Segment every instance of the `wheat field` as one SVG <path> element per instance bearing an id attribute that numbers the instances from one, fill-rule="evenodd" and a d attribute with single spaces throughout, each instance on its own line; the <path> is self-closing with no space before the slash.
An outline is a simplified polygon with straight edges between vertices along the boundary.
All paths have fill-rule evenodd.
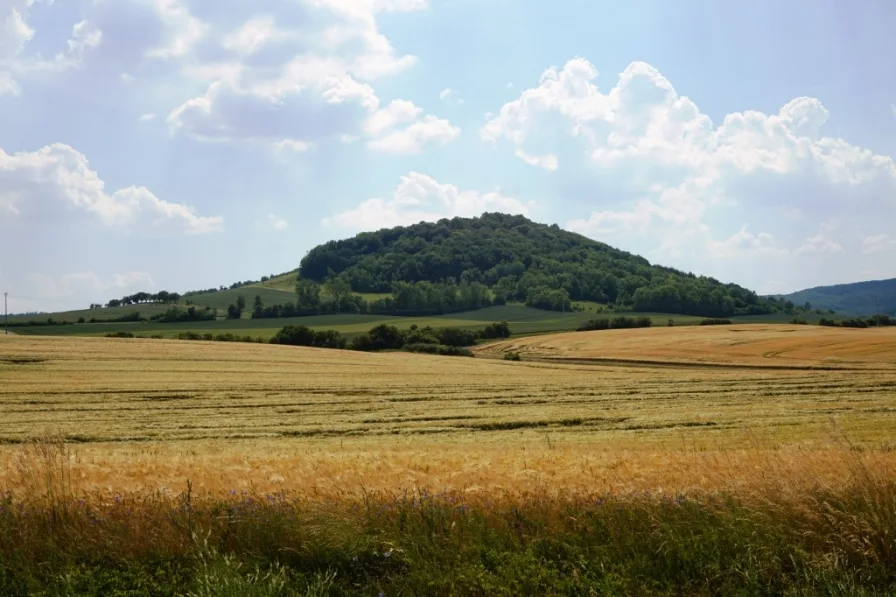
<path id="1" fill-rule="evenodd" d="M 376 354 L 264 345 L 131 339 L 0 337 L 0 491 L 28 485 L 28 440 L 38 437 L 62 438 L 69 446 L 71 474 L 76 491 L 91 493 L 181 491 L 188 479 L 198 491 L 211 494 L 288 491 L 313 496 L 426 488 L 474 493 L 541 491 L 567 492 L 669 492 L 766 487 L 775 488 L 848 482 L 857 466 L 891 478 L 896 470 L 896 330 L 832 330 L 794 326 L 741 326 L 734 328 L 671 328 L 566 334 L 519 339 L 479 347 L 479 356 L 497 356 L 510 349 L 523 353 L 523 362 L 404 354 Z"/>
<path id="2" fill-rule="evenodd" d="M 595 364 L 619 361 L 652 365 L 715 365 L 729 367 L 856 370 L 896 371 L 896 329 L 887 327 L 864 329 L 837 328 L 800 325 L 742 324 L 736 325 L 680 328 L 676 327 L 560 333 L 543 336 L 526 337 L 489 344 L 478 349 L 480 356 L 500 356 L 512 350 L 530 358 L 562 362 L 585 361 Z"/>

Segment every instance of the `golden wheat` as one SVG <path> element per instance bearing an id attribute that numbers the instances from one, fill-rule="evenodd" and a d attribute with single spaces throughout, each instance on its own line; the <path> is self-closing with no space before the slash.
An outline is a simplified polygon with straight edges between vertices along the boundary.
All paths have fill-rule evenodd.
<path id="1" fill-rule="evenodd" d="M 896 328 L 851 329 L 798 325 L 751 325 L 675 327 L 564 333 L 522 338 L 489 344 L 476 349 L 481 356 L 499 356 L 512 350 L 531 358 L 558 360 L 589 360 L 595 362 L 631 361 L 635 363 L 743 366 L 766 368 L 835 369 L 881 369 L 896 370 Z"/>
<path id="2" fill-rule="evenodd" d="M 403 354 L 372 354 L 275 346 L 175 341 L 13 337 L 0 340 L 0 439 L 9 445 L 0 450 L 0 491 L 37 483 L 24 475 L 22 441 L 50 434 L 69 442 L 65 457 L 73 492 L 181 491 L 189 478 L 198 490 L 210 493 L 292 491 L 311 496 L 423 487 L 485 493 L 542 490 L 564 492 L 680 491 L 843 484 L 859 470 L 872 470 L 893 479 L 896 457 L 891 440 L 896 429 L 896 368 L 881 355 L 892 354 L 894 336 L 874 332 L 857 338 L 850 353 L 838 337 L 795 329 L 786 340 L 762 339 L 792 326 L 744 326 L 743 331 L 687 328 L 586 333 L 512 341 L 513 346 L 540 356 L 553 348 L 580 360 L 583 350 L 578 342 L 610 344 L 616 359 L 698 359 L 709 353 L 733 366 L 605 364 L 523 363 Z M 741 365 L 787 357 L 764 355 L 785 346 L 798 354 L 796 367 L 746 368 Z M 805 368 L 831 362 L 827 355 L 836 353 L 839 366 L 817 371 Z M 480 350 L 494 353 L 507 348 L 500 344 Z"/>

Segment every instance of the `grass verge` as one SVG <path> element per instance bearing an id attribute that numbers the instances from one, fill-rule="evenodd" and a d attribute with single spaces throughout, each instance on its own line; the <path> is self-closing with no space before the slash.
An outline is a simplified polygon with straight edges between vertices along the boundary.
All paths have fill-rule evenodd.
<path id="1" fill-rule="evenodd" d="M 477 494 L 419 490 L 400 493 L 380 492 L 315 499 L 284 493 L 262 495 L 235 491 L 225 495 L 196 495 L 188 482 L 181 493 L 157 492 L 150 495 L 75 495 L 72 491 L 68 447 L 58 440 L 24 446 L 19 460 L 17 489 L 0 499 L 0 591 L 4 595 L 411 595 L 778 595 L 891 594 L 896 588 L 896 483 L 857 462 L 848 482 L 834 489 L 819 486 L 792 490 L 724 492 L 593 494 L 583 490 Z"/>

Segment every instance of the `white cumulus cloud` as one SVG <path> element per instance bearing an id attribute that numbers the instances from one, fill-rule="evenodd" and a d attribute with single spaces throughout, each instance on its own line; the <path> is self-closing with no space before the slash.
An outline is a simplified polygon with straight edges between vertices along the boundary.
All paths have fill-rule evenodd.
<path id="1" fill-rule="evenodd" d="M 460 131 L 443 118 L 424 114 L 421 108 L 402 98 L 383 103 L 372 85 L 376 80 L 396 74 L 416 64 L 416 56 L 398 53 L 377 25 L 377 14 L 384 12 L 408 12 L 426 9 L 428 3 L 414 0 L 391 1 L 353 0 L 298 0 L 301 18 L 286 18 L 292 9 L 251 16 L 222 36 L 212 30 L 203 42 L 213 58 L 192 61 L 184 70 L 192 77 L 209 85 L 203 94 L 187 98 L 169 113 L 167 120 L 173 133 L 204 141 L 262 142 L 280 149 L 287 145 L 307 147 L 328 141 L 350 142 L 363 137 L 372 149 L 394 153 L 415 153 L 452 141 Z"/>
<path id="2" fill-rule="evenodd" d="M 288 223 L 285 219 L 281 218 L 271 212 L 268 216 L 268 221 L 272 229 L 279 231 L 284 230 L 288 228 Z"/>
<path id="3" fill-rule="evenodd" d="M 371 230 L 402 225 L 408 225 L 422 221 L 436 221 L 443 218 L 480 216 L 483 212 L 499 212 L 528 215 L 533 203 L 526 204 L 515 198 L 503 195 L 499 190 L 484 192 L 458 189 L 455 185 L 441 183 L 426 175 L 413 171 L 401 178 L 400 183 L 390 198 L 371 198 L 352 209 L 342 212 L 324 220 L 323 225 L 359 230 Z"/>
<path id="4" fill-rule="evenodd" d="M 765 269 L 781 280 L 786 269 L 802 275 L 819 255 L 854 255 L 862 250 L 863 240 L 879 221 L 891 221 L 896 210 L 896 163 L 893 158 L 824 134 L 830 114 L 819 98 L 796 97 L 771 114 L 750 110 L 726 114 L 717 124 L 654 67 L 642 62 L 632 62 L 606 91 L 597 85 L 598 71 L 585 58 L 574 58 L 561 67 L 546 69 L 537 84 L 502 106 L 480 130 L 481 139 L 498 147 L 509 147 L 518 158 L 539 166 L 538 156 L 556 155 L 547 148 L 560 148 L 564 166 L 560 180 L 571 181 L 568 200 L 578 205 L 595 203 L 588 214 L 568 220 L 567 228 L 649 255 L 653 259 L 677 262 L 724 272 L 724 260 L 776 256 Z M 741 228 L 735 234 L 719 232 L 739 219 Z M 835 219 L 845 223 L 837 232 L 822 224 Z M 757 279 L 764 274 L 762 267 L 748 272 Z M 874 240 L 864 247 L 876 248 L 881 241 Z"/>
<path id="5" fill-rule="evenodd" d="M 556 156 L 552 154 L 547 154 L 542 156 L 532 155 L 520 148 L 515 149 L 515 156 L 532 166 L 538 167 L 550 171 L 554 171 L 558 169 L 558 160 Z"/>
<path id="6" fill-rule="evenodd" d="M 418 154 L 428 148 L 444 146 L 459 136 L 461 132 L 459 128 L 451 124 L 448 120 L 431 115 L 427 115 L 423 118 L 414 122 L 406 127 L 393 131 L 381 137 L 368 142 L 368 147 L 389 153 L 400 154 Z"/>
<path id="7" fill-rule="evenodd" d="M 880 234 L 868 237 L 863 240 L 863 253 L 870 254 L 896 251 L 896 238 L 888 234 Z"/>
<path id="8" fill-rule="evenodd" d="M 9 154 L 0 149 L 0 210 L 15 217 L 37 220 L 47 217 L 54 217 L 59 213 L 88 214 L 105 225 L 168 233 L 201 234 L 215 232 L 221 228 L 223 218 L 198 216 L 192 207 L 163 200 L 144 187 L 132 186 L 110 193 L 105 190 L 105 183 L 90 166 L 86 157 L 68 145 L 53 144 L 34 151 Z"/>

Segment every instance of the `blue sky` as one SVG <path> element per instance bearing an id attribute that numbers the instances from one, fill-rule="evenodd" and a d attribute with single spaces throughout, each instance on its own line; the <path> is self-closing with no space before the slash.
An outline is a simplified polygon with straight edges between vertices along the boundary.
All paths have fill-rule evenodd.
<path id="1" fill-rule="evenodd" d="M 321 242 L 369 229 L 487 211 L 513 212 L 565 227 L 664 264 L 742 284 L 761 292 L 787 292 L 810 286 L 896 276 L 896 4 L 886 0 L 725 3 L 707 0 L 610 2 L 505 0 L 0 0 L 0 288 L 10 293 L 12 311 L 80 307 L 139 290 L 186 290 L 224 284 L 293 269 L 307 250 Z"/>

